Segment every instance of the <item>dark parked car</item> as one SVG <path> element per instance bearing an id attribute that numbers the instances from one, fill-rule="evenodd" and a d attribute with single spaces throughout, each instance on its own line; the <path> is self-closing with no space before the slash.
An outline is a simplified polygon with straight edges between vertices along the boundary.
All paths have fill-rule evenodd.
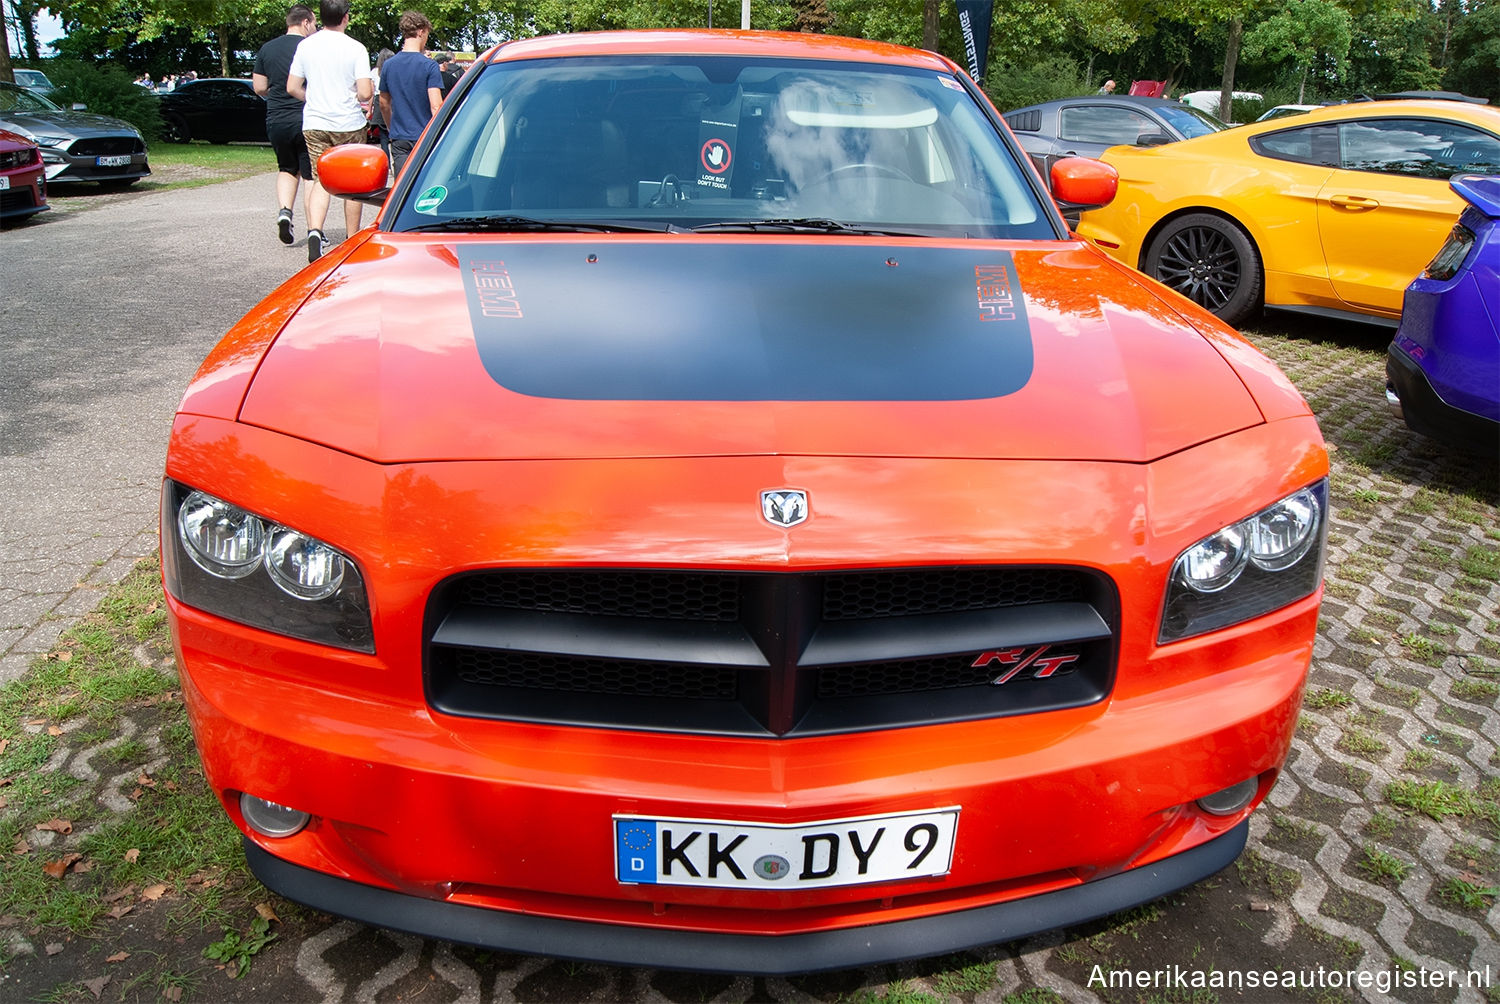
<path id="1" fill-rule="evenodd" d="M 185 143 L 196 139 L 218 144 L 233 142 L 267 143 L 265 99 L 255 93 L 251 80 L 235 78 L 208 78 L 185 83 L 160 96 L 165 138 L 171 142 Z"/>
<path id="2" fill-rule="evenodd" d="M 1449 179 L 1449 186 L 1469 204 L 1428 268 L 1406 289 L 1400 326 L 1388 351 L 1386 396 L 1390 404 L 1412 430 L 1491 458 L 1500 454 L 1500 323 L 1500 182 L 1500 177 L 1461 175 Z"/>
<path id="3" fill-rule="evenodd" d="M 127 186 L 150 174 L 147 149 L 144 139 L 135 127 L 122 120 L 78 111 L 66 111 L 41 95 L 15 84 L 0 82 L 0 128 L 19 134 L 39 146 L 48 184 L 79 181 L 94 181 L 113 186 Z"/>
<path id="4" fill-rule="evenodd" d="M 1206 112 L 1170 99 L 1123 96 L 1087 95 L 1028 106 L 1005 113 L 1003 117 L 1044 178 L 1048 178 L 1051 165 L 1062 158 L 1074 156 L 1095 157 L 1114 145 L 1154 146 L 1225 130 L 1227 125 Z"/>
<path id="5" fill-rule="evenodd" d="M 15 133 L 0 129 L 0 220 L 11 221 L 25 218 L 48 209 L 46 201 L 46 187 L 42 163 L 36 144 Z"/>

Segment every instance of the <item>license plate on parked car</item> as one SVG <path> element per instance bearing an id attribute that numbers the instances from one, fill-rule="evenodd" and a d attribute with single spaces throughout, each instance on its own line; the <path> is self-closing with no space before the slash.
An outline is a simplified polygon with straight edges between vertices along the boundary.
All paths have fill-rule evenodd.
<path id="1" fill-rule="evenodd" d="M 614 819 L 617 877 L 621 883 L 776 889 L 841 886 L 947 874 L 951 866 L 959 807 L 788 825 L 616 815 Z"/>
<path id="2" fill-rule="evenodd" d="M 0 176 L 0 190 L 5 190 L 10 188 L 10 179 L 6 176 Z"/>
<path id="3" fill-rule="evenodd" d="M 128 155 L 116 155 L 114 156 L 101 156 L 96 158 L 96 165 L 100 167 L 119 167 L 128 166 L 132 158 Z"/>

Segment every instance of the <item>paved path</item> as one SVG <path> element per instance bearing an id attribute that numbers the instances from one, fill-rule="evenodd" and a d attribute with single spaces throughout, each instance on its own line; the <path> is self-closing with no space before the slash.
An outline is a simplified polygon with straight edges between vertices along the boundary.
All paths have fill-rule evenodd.
<path id="1" fill-rule="evenodd" d="M 306 263 L 304 242 L 288 247 L 278 242 L 274 226 L 274 173 L 193 189 L 73 197 L 29 223 L 0 233 L 0 299 L 5 303 L 5 334 L 0 346 L 0 685 L 15 678 L 140 558 L 156 548 L 155 513 L 171 417 L 185 385 L 208 350 L 246 310 Z"/>

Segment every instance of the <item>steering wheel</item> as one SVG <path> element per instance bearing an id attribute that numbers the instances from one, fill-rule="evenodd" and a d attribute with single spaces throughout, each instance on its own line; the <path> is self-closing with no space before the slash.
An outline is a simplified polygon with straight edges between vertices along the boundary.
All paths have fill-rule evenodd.
<path id="1" fill-rule="evenodd" d="M 915 180 L 900 170 L 888 165 L 866 162 L 860 162 L 841 166 L 827 172 L 804 187 L 809 188 L 836 183 L 841 177 L 849 177 L 858 174 L 868 174 L 873 176 L 889 178 L 915 184 Z"/>

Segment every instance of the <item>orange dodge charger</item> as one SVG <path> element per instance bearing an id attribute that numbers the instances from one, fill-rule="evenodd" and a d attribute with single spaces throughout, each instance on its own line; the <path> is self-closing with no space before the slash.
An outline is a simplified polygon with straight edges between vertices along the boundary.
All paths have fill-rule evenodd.
<path id="1" fill-rule="evenodd" d="M 948 952 L 1078 922 L 1162 896 L 1232 862 L 1288 753 L 1314 641 L 1327 519 L 1327 454 L 1308 406 L 1270 362 L 1210 314 L 1071 236 L 1043 184 L 985 97 L 953 63 L 931 53 L 833 37 L 729 32 L 590 33 L 507 43 L 486 54 L 452 94 L 389 193 L 379 149 L 349 146 L 326 154 L 319 173 L 333 192 L 385 202 L 376 222 L 284 284 L 235 327 L 202 365 L 174 421 L 162 498 L 164 575 L 188 708 L 206 773 L 266 886 L 322 910 L 457 942 L 623 964 L 767 973 L 803 972 Z M 1057 198 L 1097 206 L 1113 196 L 1112 170 L 1072 159 L 1052 169 Z"/>

